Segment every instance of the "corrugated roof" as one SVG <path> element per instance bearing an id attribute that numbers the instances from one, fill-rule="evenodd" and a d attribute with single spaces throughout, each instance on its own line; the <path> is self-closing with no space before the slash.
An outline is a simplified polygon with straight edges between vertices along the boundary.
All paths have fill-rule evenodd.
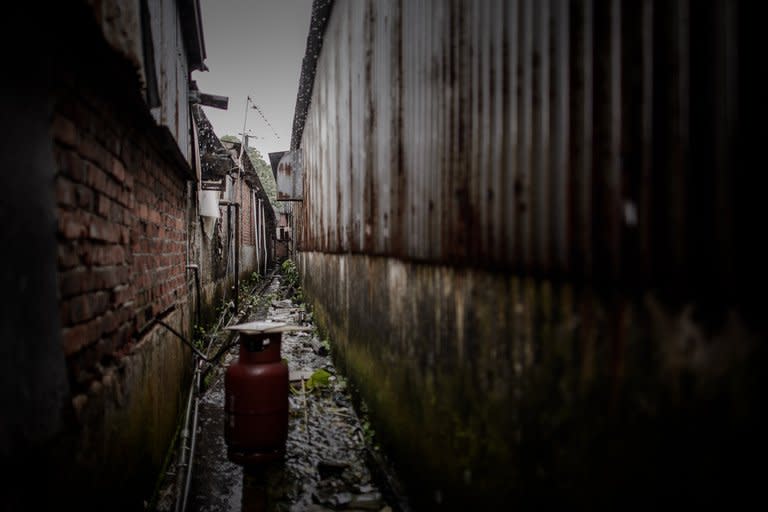
<path id="1" fill-rule="evenodd" d="M 203 180 L 219 180 L 229 172 L 237 164 L 231 156 L 229 152 L 221 142 L 215 133 L 211 124 L 200 105 L 192 105 L 192 114 L 197 125 L 201 166 L 201 176 Z"/>

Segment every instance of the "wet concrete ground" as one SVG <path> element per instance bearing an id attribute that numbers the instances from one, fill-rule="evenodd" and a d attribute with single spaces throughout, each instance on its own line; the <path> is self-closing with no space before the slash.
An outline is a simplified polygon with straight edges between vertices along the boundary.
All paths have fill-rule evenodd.
<path id="1" fill-rule="evenodd" d="M 360 418 L 353 405 L 352 395 L 344 378 L 337 373 L 330 356 L 328 342 L 321 341 L 306 307 L 288 298 L 278 275 L 262 294 L 249 297 L 244 306 L 251 311 L 239 321 L 269 320 L 307 327 L 307 331 L 283 334 L 282 355 L 288 362 L 291 378 L 291 392 L 289 396 L 289 426 L 285 460 L 260 469 L 244 471 L 242 467 L 227 460 L 223 433 L 224 373 L 226 365 L 237 356 L 237 346 L 233 347 L 208 380 L 208 387 L 200 399 L 198 430 L 186 511 L 316 511 L 338 510 L 397 511 L 409 510 L 405 498 L 395 491 L 394 476 L 389 467 L 376 463 L 383 460 L 366 420 Z M 178 458 L 175 453 L 157 497 L 155 511 L 176 511 L 177 490 L 175 462 Z M 226 337 L 227 331 L 216 333 L 222 342 Z"/>

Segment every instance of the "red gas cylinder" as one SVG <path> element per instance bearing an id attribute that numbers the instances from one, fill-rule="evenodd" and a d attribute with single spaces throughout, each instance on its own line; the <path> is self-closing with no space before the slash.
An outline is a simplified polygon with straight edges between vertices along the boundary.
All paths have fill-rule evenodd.
<path id="1" fill-rule="evenodd" d="M 287 365 L 281 359 L 281 336 L 286 324 L 266 322 L 253 322 L 228 328 L 240 332 L 240 343 L 239 358 L 230 365 L 225 374 L 225 440 L 228 447 L 228 458 L 233 462 L 244 465 L 253 465 L 281 458 L 285 452 L 288 423 L 288 407 L 289 373 Z"/>

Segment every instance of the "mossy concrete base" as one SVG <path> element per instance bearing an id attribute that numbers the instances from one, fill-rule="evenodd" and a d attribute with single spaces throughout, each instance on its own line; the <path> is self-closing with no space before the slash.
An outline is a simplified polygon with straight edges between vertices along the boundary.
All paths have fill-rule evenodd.
<path id="1" fill-rule="evenodd" d="M 191 371 L 191 358 L 189 349 L 167 330 L 157 325 L 112 365 L 104 368 L 100 379 L 94 381 L 88 392 L 74 396 L 66 418 L 67 427 L 52 443 L 39 453 L 33 454 L 14 470 L 20 471 L 19 484 L 26 490 L 24 505 L 33 509 L 64 506 L 76 510 L 143 510 L 144 502 L 151 499 L 154 487 L 176 431 L 180 416 L 183 412 Z M 190 315 L 185 310 L 178 310 L 166 319 L 169 324 L 188 335 L 190 330 Z"/>
<path id="2" fill-rule="evenodd" d="M 318 322 L 329 333 L 338 362 L 365 398 L 378 435 L 393 456 L 415 503 L 424 508 L 490 507 L 537 504 L 595 506 L 627 498 L 633 503 L 677 496 L 688 504 L 730 498 L 755 477 L 747 468 L 757 459 L 752 449 L 762 442 L 758 429 L 761 364 L 765 362 L 763 338 L 745 323 L 738 309 L 708 308 L 706 318 L 696 302 L 671 304 L 649 291 L 633 295 L 603 294 L 593 289 L 471 269 L 408 263 L 389 258 L 311 252 L 296 257 L 304 287 Z"/>
<path id="3" fill-rule="evenodd" d="M 202 286 L 201 291 L 202 298 L 201 303 L 201 326 L 206 327 L 215 323 L 220 315 L 222 305 L 225 301 L 234 299 L 233 291 L 234 279 L 222 279 L 217 281 L 207 283 Z"/>

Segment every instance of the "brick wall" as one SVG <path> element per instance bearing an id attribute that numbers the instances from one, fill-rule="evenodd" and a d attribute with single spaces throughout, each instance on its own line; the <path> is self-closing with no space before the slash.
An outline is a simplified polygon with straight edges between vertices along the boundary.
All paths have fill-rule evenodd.
<path id="1" fill-rule="evenodd" d="M 194 204 L 189 180 L 195 176 L 184 160 L 185 147 L 179 148 L 171 130 L 154 122 L 136 66 L 106 40 L 95 14 L 104 13 L 102 2 L 60 2 L 35 12 L 35 37 L 21 38 L 29 24 L 29 9 L 9 7 L 0 18 L 1 37 L 13 33 L 5 47 L 23 46 L 28 52 L 10 52 L 12 73 L 0 86 L 9 102 L 0 121 L 0 175 L 10 200 L 2 208 L 7 228 L 2 237 L 5 256 L 2 288 L 6 294 L 2 322 L 0 459 L 15 470 L 0 485 L 4 510 L 48 510 L 67 502 L 80 510 L 141 510 L 150 498 L 184 408 L 191 371 L 191 351 L 159 324 L 149 329 L 146 322 L 174 304 L 179 305 L 162 319 L 183 333 L 190 334 L 193 314 L 185 281 L 185 259 Z M 173 101 L 187 105 L 186 75 L 174 76 L 180 94 Z M 185 57 L 173 50 L 167 60 Z M 157 52 L 166 48 L 156 43 Z"/>
<path id="2" fill-rule="evenodd" d="M 58 221 L 58 265 L 60 304 L 59 308 L 65 354 L 70 366 L 70 378 L 75 390 L 82 389 L 99 376 L 99 365 L 123 353 L 134 340 L 135 334 L 153 318 L 186 297 L 185 270 L 186 226 L 185 219 L 186 185 L 184 180 L 147 140 L 106 103 L 100 103 L 91 96 L 86 102 L 74 92 L 65 96 L 58 106 L 53 120 L 54 154 L 58 170 L 55 180 Z"/>

